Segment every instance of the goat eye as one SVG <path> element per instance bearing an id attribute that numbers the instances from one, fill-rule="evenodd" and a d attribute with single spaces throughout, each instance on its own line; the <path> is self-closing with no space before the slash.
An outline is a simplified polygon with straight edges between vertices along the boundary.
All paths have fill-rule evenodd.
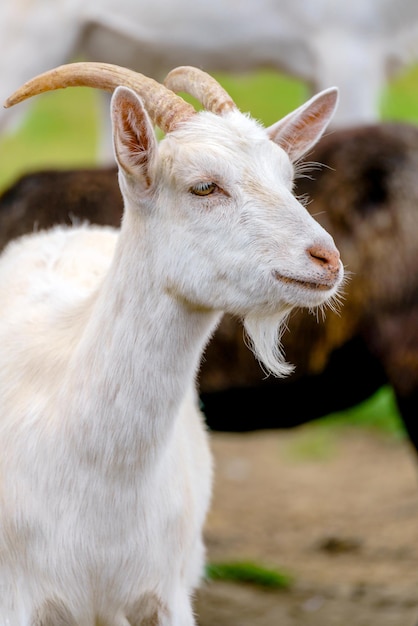
<path id="1" fill-rule="evenodd" d="M 202 182 L 195 185 L 190 188 L 190 192 L 195 195 L 200 196 L 206 196 L 211 194 L 216 190 L 218 186 L 215 183 L 211 182 Z"/>

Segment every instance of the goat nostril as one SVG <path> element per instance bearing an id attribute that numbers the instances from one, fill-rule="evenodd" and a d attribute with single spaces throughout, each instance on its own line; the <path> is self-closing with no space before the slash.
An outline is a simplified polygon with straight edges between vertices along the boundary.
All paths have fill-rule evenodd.
<path id="1" fill-rule="evenodd" d="M 327 267 L 332 270 L 337 268 L 339 265 L 340 255 L 337 249 L 331 249 L 321 246 L 314 246 L 316 245 L 310 247 L 307 251 L 308 254 L 314 262 L 322 267 Z"/>

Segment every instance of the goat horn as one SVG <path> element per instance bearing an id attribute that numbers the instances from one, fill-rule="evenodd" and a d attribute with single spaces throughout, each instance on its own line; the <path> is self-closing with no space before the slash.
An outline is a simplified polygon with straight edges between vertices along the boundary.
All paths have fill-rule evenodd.
<path id="1" fill-rule="evenodd" d="M 111 92 L 121 85 L 132 88 L 143 99 L 145 107 L 153 122 L 166 133 L 171 131 L 180 123 L 196 113 L 195 108 L 163 85 L 150 78 L 123 67 L 104 63 L 81 62 L 63 65 L 39 75 L 27 82 L 22 86 L 7 99 L 4 106 L 7 108 L 28 98 L 45 92 L 71 86 L 84 86 L 103 89 Z"/>
<path id="2" fill-rule="evenodd" d="M 163 84 L 175 93 L 182 92 L 187 93 L 197 99 L 203 106 L 207 110 L 219 115 L 222 115 L 237 108 L 231 97 L 215 79 L 205 72 L 195 67 L 189 66 L 181 66 L 172 70 L 166 77 Z"/>

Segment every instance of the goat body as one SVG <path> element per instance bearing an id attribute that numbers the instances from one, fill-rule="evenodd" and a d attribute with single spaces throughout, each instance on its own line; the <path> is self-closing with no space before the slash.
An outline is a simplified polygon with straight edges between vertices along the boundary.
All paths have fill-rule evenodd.
<path id="1" fill-rule="evenodd" d="M 2 325 L 1 389 L 2 495 L 1 503 L 0 622 L 10 615 L 10 624 L 68 624 L 122 623 L 121 606 L 132 625 L 159 618 L 155 623 L 190 624 L 187 590 L 195 586 L 201 574 L 203 550 L 199 533 L 209 501 L 211 467 L 209 451 L 191 389 L 182 399 L 177 388 L 189 365 L 180 366 L 179 355 L 193 359 L 180 334 L 169 330 L 174 321 L 146 288 L 146 281 L 141 277 L 141 292 L 147 303 L 148 316 L 134 301 L 127 302 L 126 284 L 117 272 L 106 280 L 98 295 L 96 286 L 108 272 L 118 236 L 112 230 L 77 228 L 36 236 L 11 249 L 1 265 L 1 302 L 7 302 Z M 179 344 L 171 346 L 177 356 L 175 364 L 164 358 L 173 339 Z M 125 325 L 140 319 L 134 338 Z M 168 346 L 152 359 L 153 343 Z M 150 367 L 159 372 L 158 380 L 152 380 Z M 107 328 L 115 314 L 118 328 Z M 169 608 L 175 616 L 162 618 Z M 131 341 L 139 345 L 133 356 Z M 152 325 L 155 331 L 149 338 L 147 330 Z M 21 278 L 31 271 L 26 285 Z M 139 279 L 131 270 L 131 280 Z M 154 315 L 158 326 L 150 324 Z"/>
<path id="2" fill-rule="evenodd" d="M 75 64 L 34 80 L 27 94 L 39 93 L 44 85 L 88 84 L 115 88 L 126 80 L 131 87 L 117 87 L 112 99 L 113 136 L 125 209 L 121 229 L 80 226 L 31 235 L 10 243 L 0 261 L 0 448 L 0 618 L 3 626 L 129 626 L 193 626 L 191 595 L 202 574 L 204 559 L 202 529 L 211 494 L 211 455 L 196 396 L 195 379 L 203 351 L 224 310 L 242 317 L 261 361 L 279 376 L 289 371 L 276 345 L 285 317 L 294 306 L 320 306 L 335 294 L 343 277 L 341 261 L 331 237 L 292 195 L 293 163 L 319 139 L 335 108 L 336 90 L 325 91 L 267 130 L 240 112 L 220 88 L 214 103 L 212 80 L 193 68 L 176 70 L 168 83 L 173 90 L 187 90 L 184 76 L 199 88 L 206 77 L 212 109 L 199 113 L 163 85 L 112 66 Z M 152 126 L 157 122 L 166 134 L 158 146 Z"/>
<path id="3" fill-rule="evenodd" d="M 391 0 L 354 0 L 343 6 L 335 6 L 327 0 L 246 0 L 234 3 L 229 0 L 215 0 L 210 3 L 181 0 L 138 1 L 134 0 L 89 0 L 85 2 L 74 0 L 40 0 L 23 3 L 15 0 L 3 0 L 0 9 L 0 40 L 6 53 L 0 61 L 0 97 L 2 101 L 20 84 L 49 67 L 79 58 L 122 64 L 160 80 L 173 65 L 192 63 L 209 71 L 249 71 L 257 68 L 272 67 L 307 81 L 314 91 L 338 84 L 341 95 L 340 105 L 332 122 L 337 126 L 376 121 L 379 117 L 379 100 L 387 78 L 417 59 L 418 6 L 414 0 L 399 0 L 396 4 Z M 0 129 L 13 117 L 0 113 Z"/>

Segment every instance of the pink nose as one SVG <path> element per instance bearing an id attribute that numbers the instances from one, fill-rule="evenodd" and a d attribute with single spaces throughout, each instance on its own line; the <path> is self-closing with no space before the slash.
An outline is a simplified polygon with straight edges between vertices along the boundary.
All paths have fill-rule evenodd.
<path id="1" fill-rule="evenodd" d="M 338 272 L 340 267 L 340 256 L 339 251 L 335 248 L 328 248 L 321 245 L 314 245 L 307 249 L 308 254 L 311 258 L 311 260 L 323 270 L 327 270 L 330 274 L 334 274 Z"/>

